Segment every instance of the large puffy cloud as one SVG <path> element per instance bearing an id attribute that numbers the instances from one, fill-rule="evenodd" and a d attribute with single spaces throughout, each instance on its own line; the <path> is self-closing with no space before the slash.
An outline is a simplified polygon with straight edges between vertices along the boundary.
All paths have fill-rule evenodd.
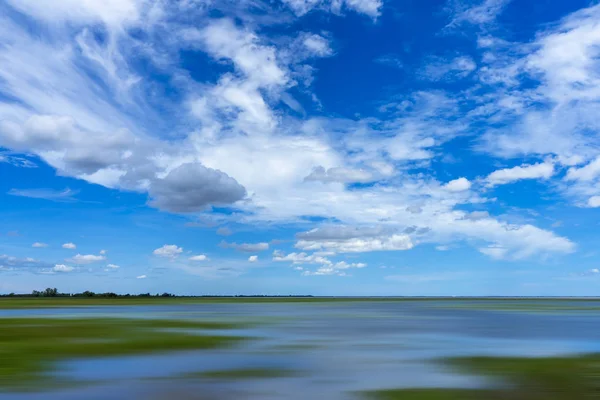
<path id="1" fill-rule="evenodd" d="M 223 172 L 205 167 L 199 164 L 186 163 L 172 170 L 163 179 L 156 179 L 150 184 L 149 193 L 152 198 L 150 204 L 158 208 L 175 212 L 190 212 L 202 210 L 211 205 L 227 205 L 243 199 L 246 194 L 246 190 L 232 178 Z"/>
<path id="2" fill-rule="evenodd" d="M 144 1 L 129 1 L 99 9 L 91 0 L 77 4 L 64 0 L 46 13 L 47 5 L 17 6 L 38 20 L 51 16 L 61 26 L 47 25 L 52 32 L 44 41 L 5 16 L 0 17 L 0 37 L 5 44 L 0 50 L 2 90 L 17 101 L 0 105 L 0 145 L 35 154 L 62 174 L 117 189 L 149 193 L 151 205 L 174 212 L 200 212 L 212 205 L 234 204 L 244 212 L 227 217 L 243 223 L 295 223 L 309 216 L 329 218 L 351 226 L 386 226 L 384 233 L 333 239 L 298 239 L 298 246 L 338 252 L 406 249 L 424 241 L 467 239 L 478 243 L 477 248 L 506 248 L 505 257 L 572 251 L 572 242 L 530 225 L 511 225 L 490 217 L 473 220 L 456 208 L 486 202 L 460 180 L 449 187 L 425 173 L 413 173 L 413 168 L 428 166 L 440 155 L 446 142 L 471 131 L 460 99 L 441 91 L 423 91 L 401 96 L 381 106 L 379 117 L 351 119 L 325 117 L 297 119 L 279 108 L 282 101 L 299 111 L 290 93 L 307 91 L 313 70 L 310 59 L 333 54 L 326 35 L 307 32 L 288 38 L 268 36 L 258 26 L 243 19 L 202 17 L 191 26 L 180 20 L 175 31 L 168 31 L 166 22 L 155 23 L 169 13 L 158 3 L 152 16 Z M 504 155 L 524 154 L 537 145 L 551 121 L 544 115 L 519 119 L 524 132 L 535 134 L 534 140 L 523 139 L 510 149 L 507 131 L 491 132 L 500 145 L 486 149 Z M 222 73 L 211 82 L 197 82 L 179 64 L 176 54 L 181 47 L 204 52 L 221 66 L 213 69 Z M 335 5 L 377 17 L 382 5 L 378 0 L 348 0 L 341 2 L 289 0 L 289 4 L 299 15 L 317 7 L 337 11 Z M 141 61 L 131 55 L 141 53 L 174 82 L 172 98 L 157 98 L 164 85 L 132 67 Z M 570 157 L 585 147 L 584 159 L 588 161 L 591 151 L 580 136 L 545 146 L 561 149 L 559 156 Z M 148 37 L 143 47 L 126 30 L 131 23 Z M 108 40 L 102 42 L 93 30 L 99 22 L 111 28 Z M 543 70 L 549 66 L 532 58 L 529 70 Z M 472 64 L 463 62 L 457 71 L 470 71 Z M 153 29 L 167 29 L 166 35 L 153 35 Z M 565 118 L 563 134 L 574 126 Z M 494 65 L 488 65 L 488 80 L 493 73 Z M 169 37 L 169 43 L 162 42 L 157 36 Z M 538 148 L 536 154 L 549 152 Z M 535 124 L 549 120 L 545 126 Z"/>

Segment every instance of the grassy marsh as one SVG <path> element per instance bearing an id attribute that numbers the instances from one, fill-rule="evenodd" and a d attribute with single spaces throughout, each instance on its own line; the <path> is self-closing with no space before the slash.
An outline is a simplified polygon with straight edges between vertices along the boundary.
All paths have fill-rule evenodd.
<path id="1" fill-rule="evenodd" d="M 144 354 L 182 350 L 203 349 L 210 349 L 234 345 L 245 338 L 240 337 L 190 333 L 169 331 L 173 329 L 228 329 L 237 327 L 236 324 L 214 322 L 107 318 L 62 319 L 54 318 L 1 318 L 0 323 L 0 390 L 14 390 L 25 389 L 31 384 L 51 386 L 59 383 L 47 373 L 54 368 L 57 361 L 76 358 Z"/>
<path id="2" fill-rule="evenodd" d="M 446 363 L 467 372 L 479 374 L 499 379 L 499 385 L 493 388 L 472 390 L 468 389 L 395 389 L 374 391 L 364 393 L 365 398 L 379 400 L 484 400 L 492 399 L 507 400 L 561 400 L 584 399 L 600 399 L 600 355 L 588 355 L 584 356 L 537 358 L 512 358 L 481 357 L 461 358 L 446 360 Z"/>

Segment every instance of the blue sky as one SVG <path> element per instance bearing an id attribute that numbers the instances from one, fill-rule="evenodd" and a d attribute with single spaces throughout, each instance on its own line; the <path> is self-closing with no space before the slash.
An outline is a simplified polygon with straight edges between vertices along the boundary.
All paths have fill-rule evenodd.
<path id="1" fill-rule="evenodd" d="M 600 133 L 600 6 L 586 1 L 554 2 L 493 0 L 475 1 L 307 0 L 260 1 L 74 0 L 0 0 L 0 292 L 26 292 L 51 286 L 63 291 L 169 292 L 187 294 L 437 295 L 599 295 Z"/>

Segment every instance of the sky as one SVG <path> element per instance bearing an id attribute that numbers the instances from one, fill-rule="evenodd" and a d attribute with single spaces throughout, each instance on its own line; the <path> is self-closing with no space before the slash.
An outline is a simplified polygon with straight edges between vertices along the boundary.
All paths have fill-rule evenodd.
<path id="1" fill-rule="evenodd" d="M 0 0 L 0 293 L 28 292 L 54 286 L 63 292 L 92 291 L 127 293 L 314 295 L 466 295 L 600 295 L 600 6 L 588 1 L 336 0 Z"/>

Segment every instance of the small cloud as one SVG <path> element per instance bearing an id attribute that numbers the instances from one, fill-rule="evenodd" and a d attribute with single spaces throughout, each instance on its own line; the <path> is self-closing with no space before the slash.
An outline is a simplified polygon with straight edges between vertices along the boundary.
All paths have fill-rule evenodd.
<path id="1" fill-rule="evenodd" d="M 248 258 L 249 263 L 250 262 L 253 263 L 257 261 L 258 261 L 258 257 L 257 255 L 253 255 Z"/>
<path id="2" fill-rule="evenodd" d="M 52 269 L 52 271 L 57 272 L 70 272 L 74 270 L 74 267 L 69 266 L 62 264 L 56 264 Z"/>
<path id="3" fill-rule="evenodd" d="M 463 177 L 450 181 L 443 187 L 448 191 L 453 192 L 460 192 L 464 191 L 469 190 L 471 186 L 471 182 L 467 179 Z"/>
<path id="4" fill-rule="evenodd" d="M 395 55 L 391 54 L 387 54 L 379 57 L 374 60 L 374 62 L 383 65 L 388 66 L 394 68 L 401 69 L 403 68 L 403 64 L 401 60 Z"/>
<path id="5" fill-rule="evenodd" d="M 67 260 L 76 264 L 87 264 L 95 262 L 102 261 L 106 259 L 106 257 L 101 255 L 91 255 L 93 254 L 85 255 L 77 254 L 77 255 Z"/>
<path id="6" fill-rule="evenodd" d="M 189 257 L 189 260 L 192 261 L 204 261 L 208 260 L 208 257 L 206 255 L 202 254 L 198 255 L 197 255 Z"/>
<path id="7" fill-rule="evenodd" d="M 118 265 L 113 264 L 109 264 L 108 263 L 107 268 L 115 270 L 120 268 L 120 266 Z"/>
<path id="8" fill-rule="evenodd" d="M 68 242 L 70 243 L 66 243 L 62 245 L 62 248 L 67 249 L 76 249 L 76 245 L 74 243 Z"/>
<path id="9" fill-rule="evenodd" d="M 450 247 L 446 245 L 439 245 L 435 247 L 436 250 L 441 251 L 446 251 L 450 250 Z"/>
<path id="10" fill-rule="evenodd" d="M 74 197 L 79 191 L 74 191 L 68 188 L 61 191 L 50 189 L 16 189 L 12 188 L 8 193 L 9 195 L 32 198 L 41 199 L 58 202 L 74 202 L 79 201 Z"/>
<path id="11" fill-rule="evenodd" d="M 233 233 L 230 228 L 224 227 L 220 227 L 222 228 L 218 228 L 216 232 L 218 234 L 216 235 L 225 236 L 229 236 Z"/>
<path id="12" fill-rule="evenodd" d="M 141 276 L 137 276 L 136 279 L 145 279 L 148 277 L 145 275 L 139 275 Z"/>
<path id="13" fill-rule="evenodd" d="M 12 153 L 3 151 L 4 152 L 0 152 L 0 163 L 5 163 L 10 164 L 16 167 L 27 168 L 37 168 L 37 165 L 31 161 L 23 157 L 13 155 Z"/>
<path id="14" fill-rule="evenodd" d="M 179 247 L 176 245 L 165 245 L 161 247 L 154 250 L 153 253 L 154 255 L 162 257 L 173 258 L 177 257 L 179 254 L 183 252 L 183 248 Z"/>
<path id="15" fill-rule="evenodd" d="M 107 251 L 103 249 L 101 250 L 100 250 L 99 254 L 104 255 L 108 252 Z"/>
<path id="16" fill-rule="evenodd" d="M 43 248 L 48 247 L 48 244 L 40 242 L 36 242 L 32 244 L 32 247 L 35 248 Z"/>

